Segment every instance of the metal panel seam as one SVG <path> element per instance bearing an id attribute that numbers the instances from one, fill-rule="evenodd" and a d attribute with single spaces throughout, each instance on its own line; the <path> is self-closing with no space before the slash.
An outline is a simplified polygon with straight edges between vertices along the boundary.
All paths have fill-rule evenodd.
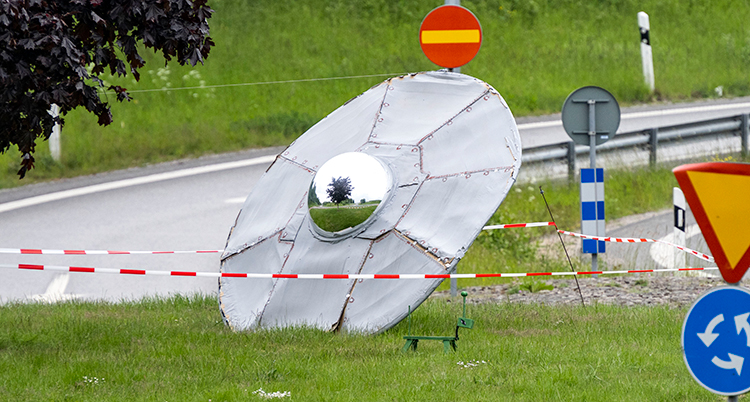
<path id="1" fill-rule="evenodd" d="M 242 253 L 247 250 L 255 247 L 267 240 L 281 234 L 284 228 L 279 229 L 268 236 L 260 239 L 252 243 L 248 244 L 244 244 L 242 248 L 226 256 L 222 256 L 220 261 L 223 263 L 226 260 L 234 256 Z M 233 227 L 230 235 L 234 229 Z"/>
<path id="2" fill-rule="evenodd" d="M 273 285 L 270 290 L 267 297 L 265 302 L 263 308 L 258 316 L 257 322 L 257 326 L 260 327 L 262 322 L 263 317 L 268 306 L 271 300 L 271 298 L 278 282 L 283 279 L 277 278 L 273 283 Z M 281 265 L 280 270 L 276 273 L 278 274 L 282 273 L 287 262 L 295 246 L 295 242 L 292 242 L 288 252 L 284 255 L 284 261 Z"/>
<path id="3" fill-rule="evenodd" d="M 377 111 L 374 117 L 372 126 L 368 135 L 368 139 L 365 144 L 372 142 L 372 138 L 373 132 L 378 122 L 383 110 L 383 105 L 386 103 L 385 100 L 389 91 L 391 87 L 391 83 L 394 78 L 390 78 L 383 82 L 387 85 L 385 85 L 385 89 L 381 101 L 380 106 Z"/>
<path id="4" fill-rule="evenodd" d="M 352 296 L 358 280 L 355 279 L 348 293 L 346 302 L 345 302 L 340 315 L 340 318 L 332 329 L 333 332 L 338 332 L 342 326 L 345 317 L 346 309 L 349 305 L 349 301 Z M 361 274 L 364 266 L 368 258 L 371 254 L 373 246 L 378 239 L 370 241 L 370 245 L 367 250 L 361 261 L 358 269 L 357 274 Z"/>
<path id="5" fill-rule="evenodd" d="M 454 119 L 463 113 L 473 105 L 477 103 L 481 99 L 485 97 L 490 91 L 488 89 L 462 109 L 448 120 L 444 122 L 434 130 L 430 132 L 417 142 L 417 145 L 419 145 L 430 137 L 431 137 L 438 131 L 442 128 L 448 125 L 451 125 Z"/>

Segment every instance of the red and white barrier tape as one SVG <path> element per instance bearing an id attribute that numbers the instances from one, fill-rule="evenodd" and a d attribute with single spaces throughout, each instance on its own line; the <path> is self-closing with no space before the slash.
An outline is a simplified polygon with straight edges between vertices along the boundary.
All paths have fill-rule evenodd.
<path id="1" fill-rule="evenodd" d="M 275 274 L 253 273 L 231 273 L 145 270 L 127 268 L 123 269 L 62 266 L 23 264 L 14 265 L 0 264 L 0 268 L 15 268 L 24 270 L 47 271 L 58 271 L 82 273 L 102 273 L 132 275 L 148 275 L 194 277 L 269 279 L 397 279 L 460 279 L 516 277 L 594 275 L 645 273 L 693 271 L 716 270 L 718 267 L 631 270 L 603 271 L 519 273 L 448 274 Z"/>
<path id="2" fill-rule="evenodd" d="M 125 255 L 148 254 L 201 254 L 222 253 L 222 250 L 201 250 L 179 251 L 122 251 L 100 250 L 63 250 L 41 249 L 20 249 L 0 248 L 0 254 L 18 254 L 41 255 Z"/>
<path id="3" fill-rule="evenodd" d="M 0 254 L 54 255 L 139 255 L 148 254 L 152 255 L 165 254 L 218 254 L 224 252 L 221 250 L 197 250 L 175 251 L 123 251 L 101 250 L 66 250 L 44 249 L 22 249 L 0 248 Z M 662 243 L 676 248 L 709 262 L 715 262 L 712 256 L 675 244 L 659 240 L 642 238 L 625 238 L 603 237 L 585 235 L 578 233 L 558 230 L 559 233 L 580 238 L 598 240 L 610 242 L 631 243 Z M 521 223 L 484 226 L 483 230 L 536 227 L 556 226 L 554 222 L 533 222 L 529 223 Z M 160 275 L 164 275 L 163 271 L 157 271 Z"/>
<path id="4" fill-rule="evenodd" d="M 671 246 L 709 262 L 715 262 L 713 257 L 709 255 L 678 245 L 660 240 L 641 238 L 624 238 L 602 237 L 584 235 L 579 233 L 569 232 L 562 230 L 558 230 L 559 233 L 580 238 L 597 240 L 609 242 L 628 243 L 662 243 Z"/>
<path id="5" fill-rule="evenodd" d="M 126 255 L 159 254 L 201 254 L 222 253 L 224 250 L 197 250 L 175 251 L 123 251 L 101 250 L 66 250 L 44 249 L 24 249 L 0 248 L 0 254 L 17 254 L 40 255 Z M 521 223 L 497 225 L 485 226 L 482 230 L 487 230 L 513 228 L 538 227 L 547 226 L 555 226 L 554 222 L 533 222 L 531 223 Z"/>
<path id="6" fill-rule="evenodd" d="M 511 224 L 491 225 L 483 227 L 483 230 L 506 229 L 509 228 L 516 228 L 537 227 L 552 226 L 556 226 L 554 222 L 533 222 L 531 223 L 519 223 Z"/>

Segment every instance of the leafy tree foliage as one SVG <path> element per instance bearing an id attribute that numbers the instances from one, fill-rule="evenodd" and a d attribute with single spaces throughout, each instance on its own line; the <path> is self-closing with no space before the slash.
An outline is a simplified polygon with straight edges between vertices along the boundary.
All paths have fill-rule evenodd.
<path id="1" fill-rule="evenodd" d="M 21 178 L 34 166 L 33 152 L 38 138 L 48 139 L 55 123 L 63 124 L 63 118 L 53 118 L 48 112 L 52 104 L 58 104 L 62 115 L 80 106 L 97 116 L 99 125 L 108 125 L 113 121 L 106 95 L 97 91 L 106 89 L 114 92 L 118 101 L 130 100 L 126 88 L 112 85 L 106 88 L 99 75 L 107 71 L 113 75 L 124 76 L 131 73 L 137 81 L 140 77 L 138 70 L 146 64 L 138 52 L 138 42 L 162 54 L 168 63 L 174 56 L 181 65 L 203 63 L 214 43 L 209 35 L 208 20 L 213 12 L 205 0 L 0 0 L 0 153 L 7 151 L 14 144 L 22 154 L 21 168 L 18 173 Z"/>
<path id="2" fill-rule="evenodd" d="M 312 207 L 313 206 L 319 206 L 322 204 L 317 195 L 316 191 L 317 191 L 316 185 L 313 181 L 313 183 L 309 191 L 308 201 L 308 205 Z"/>
<path id="3" fill-rule="evenodd" d="M 332 178 L 332 181 L 328 185 L 326 189 L 327 194 L 330 200 L 336 204 L 339 204 L 349 199 L 354 186 L 351 185 L 351 179 L 348 177 L 340 177 L 336 178 Z"/>

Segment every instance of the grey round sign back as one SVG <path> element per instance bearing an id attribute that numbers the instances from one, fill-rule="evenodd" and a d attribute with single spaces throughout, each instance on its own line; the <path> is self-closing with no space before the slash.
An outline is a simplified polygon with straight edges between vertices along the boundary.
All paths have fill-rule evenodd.
<path id="1" fill-rule="evenodd" d="M 590 109 L 589 102 L 593 100 L 595 120 L 596 145 L 599 145 L 614 137 L 620 123 L 620 111 L 619 104 L 611 93 L 602 88 L 594 86 L 586 86 L 573 91 L 564 102 L 562 110 L 562 121 L 564 129 L 576 144 L 585 145 L 590 145 L 589 130 L 589 113 Z"/>

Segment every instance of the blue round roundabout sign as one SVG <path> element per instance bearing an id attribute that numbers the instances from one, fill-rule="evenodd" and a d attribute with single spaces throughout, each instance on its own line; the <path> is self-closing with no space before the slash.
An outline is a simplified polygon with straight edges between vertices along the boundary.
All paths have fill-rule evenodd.
<path id="1" fill-rule="evenodd" d="M 683 326 L 681 340 L 685 363 L 694 379 L 701 385 L 713 393 L 730 396 L 743 394 L 750 391 L 750 366 L 750 346 L 750 290 L 736 286 L 723 286 L 712 289 L 700 296 L 687 313 Z M 748 365 L 743 364 L 747 361 Z"/>

